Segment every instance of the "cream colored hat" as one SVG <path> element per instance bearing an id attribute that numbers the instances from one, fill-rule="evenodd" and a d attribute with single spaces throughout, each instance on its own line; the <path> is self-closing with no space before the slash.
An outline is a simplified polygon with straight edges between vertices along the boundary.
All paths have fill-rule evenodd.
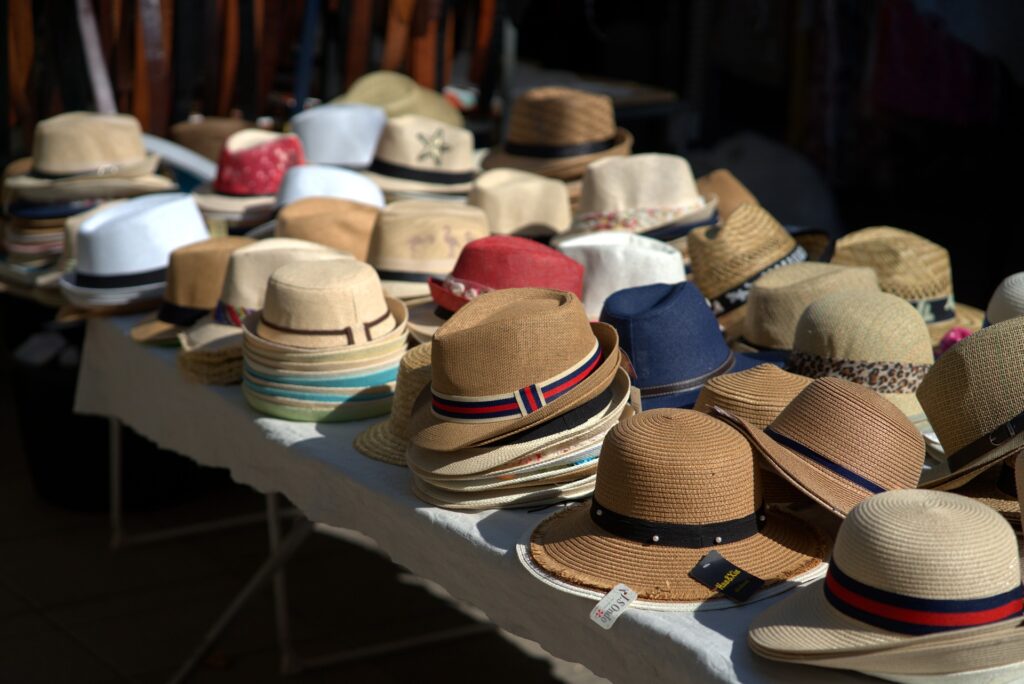
<path id="1" fill-rule="evenodd" d="M 440 93 L 423 87 L 407 75 L 393 71 L 381 70 L 365 74 L 354 81 L 347 92 L 331 101 L 333 103 L 360 103 L 378 106 L 384 109 L 388 116 L 392 118 L 408 114 L 413 114 L 431 118 L 452 126 L 464 126 L 464 119 L 460 111 L 454 106 Z"/>
<path id="2" fill-rule="evenodd" d="M 544 236 L 563 233 L 570 227 L 571 215 L 568 189 L 564 181 L 510 168 L 499 168 L 484 172 L 473 183 L 468 196 L 468 203 L 481 208 L 487 215 L 492 233 L 501 235 Z"/>
<path id="3" fill-rule="evenodd" d="M 987 306 L 985 320 L 987 325 L 999 323 L 1014 317 L 1024 316 L 1024 272 L 1019 272 L 1007 277 L 1002 281 L 993 294 Z"/>
<path id="4" fill-rule="evenodd" d="M 427 280 L 432 276 L 442 280 L 453 270 L 462 248 L 468 243 L 489 234 L 488 221 L 485 213 L 477 207 L 425 200 L 406 200 L 390 204 L 381 211 L 371 241 L 367 260 L 378 271 L 387 293 L 391 296 L 407 299 L 431 295 Z"/>
<path id="5" fill-rule="evenodd" d="M 335 249 L 352 254 L 357 259 L 365 261 L 368 254 L 371 235 L 379 213 L 376 207 L 366 204 L 328 197 L 309 197 L 285 206 L 278 212 L 274 234 L 278 237 L 302 239 L 326 245 Z"/>
<path id="6" fill-rule="evenodd" d="M 478 170 L 474 154 L 474 135 L 467 129 L 448 125 L 427 117 L 415 115 L 404 115 L 388 121 L 381 138 L 373 164 L 365 174 L 386 192 L 416 192 L 446 194 L 463 194 L 468 192 Z"/>

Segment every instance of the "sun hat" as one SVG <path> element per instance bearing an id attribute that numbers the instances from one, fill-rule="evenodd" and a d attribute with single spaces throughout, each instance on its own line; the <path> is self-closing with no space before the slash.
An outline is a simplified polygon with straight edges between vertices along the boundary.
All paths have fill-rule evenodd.
<path id="1" fill-rule="evenodd" d="M 709 197 L 714 196 L 718 198 L 718 213 L 721 221 L 726 221 L 741 204 L 759 205 L 758 199 L 727 169 L 717 169 L 697 179 L 697 190 L 702 196 Z"/>
<path id="2" fill-rule="evenodd" d="M 1024 316 L 1024 271 L 1010 275 L 1005 278 L 996 289 L 990 299 L 986 310 L 985 325 L 999 323 L 1014 317 Z"/>
<path id="3" fill-rule="evenodd" d="M 144 300 L 159 300 L 164 290 L 170 254 L 176 249 L 209 238 L 206 226 L 194 201 L 185 193 L 161 193 L 135 198 L 105 209 L 82 223 L 78 231 L 75 269 L 60 277 L 61 292 L 73 305 L 83 308 L 125 305 Z"/>
<path id="4" fill-rule="evenodd" d="M 532 287 L 566 291 L 582 297 L 584 270 L 580 264 L 550 247 L 525 238 L 502 235 L 493 235 L 469 242 L 463 249 L 451 273 L 443 278 L 431 277 L 428 281 L 432 300 L 410 307 L 410 329 L 414 337 L 422 342 L 428 340 L 440 325 L 463 306 L 485 292 L 502 289 Z"/>
<path id="5" fill-rule="evenodd" d="M 571 411 L 604 392 L 612 382 L 620 360 L 616 330 L 602 323 L 590 323 L 578 298 L 573 293 L 532 288 L 516 288 L 485 293 L 460 309 L 434 334 L 432 348 L 432 379 L 430 388 L 419 396 L 411 418 L 410 441 L 417 446 L 437 451 L 452 451 L 498 441 Z"/>
<path id="6" fill-rule="evenodd" d="M 167 283 L 160 309 L 155 314 L 132 327 L 131 336 L 136 342 L 155 343 L 177 343 L 177 334 L 206 315 L 216 306 L 223 286 L 230 257 L 233 252 L 254 242 L 252 239 L 238 236 L 225 236 L 194 243 L 178 249 L 171 253 L 167 273 Z"/>
<path id="7" fill-rule="evenodd" d="M 427 282 L 431 276 L 443 278 L 452 271 L 464 246 L 472 241 L 489 235 L 487 219 L 483 211 L 476 207 L 429 200 L 404 200 L 389 204 L 381 212 L 372 235 L 367 261 L 376 268 L 389 295 L 405 299 L 429 296 L 430 290 Z"/>
<path id="8" fill-rule="evenodd" d="M 940 356 L 919 387 L 916 395 L 943 448 L 950 474 L 922 483 L 923 487 L 956 488 L 1002 460 L 1024 449 L 1024 391 L 1020 388 L 1024 375 L 1024 318 L 1017 317 L 982 329 L 956 344 Z"/>
<path id="9" fill-rule="evenodd" d="M 584 174 L 580 206 L 572 225 L 573 233 L 607 230 L 625 230 L 642 234 L 667 242 L 682 237 L 695 227 L 716 223 L 717 197 L 700 195 L 689 162 L 681 156 L 657 153 L 643 153 L 597 160 L 588 165 Z"/>
<path id="10" fill-rule="evenodd" d="M 383 108 L 388 116 L 392 118 L 407 114 L 415 114 L 434 119 L 453 126 L 464 126 L 464 119 L 460 111 L 441 94 L 433 90 L 422 87 L 413 79 L 407 75 L 393 71 L 381 70 L 367 73 L 355 80 L 344 94 L 331 100 L 332 103 L 362 103 Z"/>
<path id="11" fill-rule="evenodd" d="M 981 327 L 984 313 L 978 309 L 955 301 L 949 252 L 943 247 L 915 233 L 890 226 L 877 226 L 854 231 L 836 241 L 833 262 L 839 264 L 872 267 L 878 275 L 880 289 L 908 300 L 919 312 L 928 324 L 934 346 L 938 345 L 945 333 L 954 327 L 963 327 L 973 331 Z"/>
<path id="12" fill-rule="evenodd" d="M 978 501 L 998 512 L 1019 532 L 1021 528 L 1020 493 L 1017 481 L 1017 469 L 1019 456 L 1012 456 L 1002 461 L 1000 466 L 990 468 L 963 486 L 951 491 Z"/>
<path id="13" fill-rule="evenodd" d="M 563 233 L 568 230 L 572 219 L 568 187 L 563 181 L 512 168 L 499 168 L 486 171 L 478 176 L 473 182 L 466 201 L 471 205 L 480 207 L 486 213 L 492 232 L 496 234 L 544 237 Z"/>
<path id="14" fill-rule="evenodd" d="M 908 490 L 882 493 L 857 505 L 838 530 L 826 579 L 797 591 L 755 617 L 748 634 L 748 644 L 755 653 L 768 659 L 868 672 L 937 675 L 975 670 L 1021 661 L 1024 633 L 1021 629 L 1022 593 L 1017 543 L 1012 529 L 998 514 L 978 502 L 947 492 Z"/>
<path id="15" fill-rule="evenodd" d="M 287 205 L 278 212 L 274 234 L 276 237 L 301 239 L 325 245 L 351 254 L 357 259 L 366 261 L 371 237 L 379 212 L 377 208 L 368 204 L 327 197 L 309 197 Z"/>
<path id="16" fill-rule="evenodd" d="M 369 170 L 364 173 L 387 193 L 400 192 L 414 192 L 444 194 L 466 194 L 478 171 L 474 153 L 474 135 L 467 129 L 442 123 L 434 119 L 416 115 L 405 115 L 389 120 L 380 139 L 375 158 Z"/>
<path id="17" fill-rule="evenodd" d="M 612 99 L 606 95 L 558 86 L 544 86 L 527 90 L 512 103 L 505 146 L 494 147 L 483 161 L 484 169 L 511 167 L 565 180 L 580 179 L 589 164 L 605 157 L 627 155 L 632 151 L 633 137 L 627 130 L 617 127 Z"/>
<path id="18" fill-rule="evenodd" d="M 934 362 L 929 333 L 922 319 L 906 301 L 894 295 L 866 290 L 837 291 L 816 299 L 806 307 L 797 324 L 792 351 L 786 366 L 787 370 L 813 378 L 832 376 L 843 378 L 874 390 L 890 401 L 911 419 L 917 421 L 923 418 L 923 411 L 915 393 Z"/>
<path id="19" fill-rule="evenodd" d="M 620 290 L 605 301 L 600 320 L 614 327 L 618 332 L 622 349 L 630 360 L 635 373 L 634 384 L 640 391 L 643 408 L 687 408 L 693 405 L 704 383 L 717 375 L 745 370 L 761 363 L 757 358 L 735 353 L 725 343 L 714 316 L 701 293 L 692 283 L 682 282 L 675 284 L 657 284 Z"/>
<path id="20" fill-rule="evenodd" d="M 309 163 L 327 164 L 359 169 L 368 167 L 372 162 L 377 145 L 387 120 L 387 115 L 384 110 L 378 107 L 359 104 L 324 104 L 301 111 L 290 119 L 291 130 L 301 139 Z"/>
<path id="21" fill-rule="evenodd" d="M 221 150 L 227 138 L 238 131 L 254 127 L 253 123 L 241 118 L 212 116 L 192 115 L 186 120 L 173 124 L 170 128 L 170 135 L 172 140 L 215 162 L 219 159 Z"/>
<path id="22" fill-rule="evenodd" d="M 812 499 L 838 516 L 844 518 L 857 503 L 870 496 L 888 490 L 916 487 L 925 457 L 924 439 L 906 417 L 892 404 L 870 389 L 838 378 L 826 377 L 814 381 L 792 400 L 771 424 L 762 430 L 717 408 L 714 412 L 744 433 L 759 454 L 782 476 Z"/>
<path id="23" fill-rule="evenodd" d="M 622 582 L 644 599 L 671 602 L 698 602 L 713 598 L 718 594 L 690 577 L 689 572 L 705 554 L 714 549 L 732 563 L 772 585 L 805 573 L 821 564 L 829 549 L 826 537 L 812 526 L 762 504 L 759 472 L 749 445 L 734 429 L 703 414 L 688 410 L 657 409 L 643 412 L 620 422 L 607 434 L 599 461 L 595 494 L 591 503 L 566 509 L 546 518 L 532 531 L 529 548 L 530 557 L 546 574 L 571 584 L 605 592 Z"/>
<path id="24" fill-rule="evenodd" d="M 277 192 L 275 206 L 281 208 L 308 197 L 327 197 L 361 203 L 383 209 L 385 202 L 384 194 L 375 183 L 356 171 L 319 164 L 304 164 L 288 168 Z"/>

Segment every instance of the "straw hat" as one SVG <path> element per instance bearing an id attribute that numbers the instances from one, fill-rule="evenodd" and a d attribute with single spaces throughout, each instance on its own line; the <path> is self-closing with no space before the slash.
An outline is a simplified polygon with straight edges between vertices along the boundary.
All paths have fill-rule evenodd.
<path id="1" fill-rule="evenodd" d="M 568 229 L 572 219 L 568 189 L 564 181 L 510 168 L 500 168 L 484 172 L 473 181 L 467 200 L 469 204 L 480 207 L 487 215 L 492 232 L 496 234 L 541 237 L 564 233 Z"/>
<path id="2" fill-rule="evenodd" d="M 856 504 L 869 496 L 888 490 L 915 487 L 918 481 L 925 456 L 923 437 L 897 408 L 873 391 L 845 380 L 828 377 L 814 381 L 798 395 L 766 429 L 761 430 L 741 419 L 716 408 L 715 413 L 743 431 L 755 448 L 780 474 L 808 496 L 840 517 L 845 517 Z"/>
<path id="3" fill-rule="evenodd" d="M 760 656 L 776 660 L 875 673 L 938 675 L 976 670 L 1022 661 L 1024 633 L 1021 629 L 1022 587 L 1017 545 L 1012 529 L 997 513 L 975 501 L 951 493 L 910 490 L 879 494 L 858 505 L 840 527 L 826 579 L 795 593 L 755 617 L 747 637 L 751 649 Z"/>
<path id="4" fill-rule="evenodd" d="M 741 204 L 759 205 L 758 199 L 727 169 L 716 169 L 706 175 L 697 178 L 697 189 L 700 194 L 706 197 L 714 196 L 718 198 L 718 212 L 721 221 L 726 221 Z"/>
<path id="5" fill-rule="evenodd" d="M 365 174 L 387 193 L 406 192 L 449 194 L 466 194 L 478 171 L 474 153 L 474 135 L 468 129 L 444 124 L 434 119 L 415 115 L 404 115 L 388 121 L 380 140 L 373 163 Z"/>
<path id="6" fill-rule="evenodd" d="M 686 410 L 658 409 L 644 412 L 621 422 L 608 433 L 600 457 L 593 503 L 561 511 L 540 522 L 530 538 L 530 556 L 534 562 L 555 579 L 604 592 L 623 582 L 644 599 L 672 602 L 699 602 L 715 597 L 717 593 L 689 577 L 690 570 L 712 548 L 739 567 L 773 585 L 818 567 L 828 551 L 828 541 L 820 532 L 801 521 L 763 506 L 759 472 L 749 445 L 736 431 L 704 414 Z"/>
<path id="7" fill-rule="evenodd" d="M 422 393 L 414 407 L 410 429 L 411 442 L 417 446 L 438 451 L 452 451 L 497 441 L 559 416 L 592 399 L 608 388 L 619 364 L 618 336 L 612 326 L 589 322 L 579 299 L 571 293 L 531 288 L 519 288 L 485 293 L 460 309 L 433 336 L 431 389 Z"/>
<path id="8" fill-rule="evenodd" d="M 476 511 L 496 509 L 545 507 L 562 502 L 585 498 L 593 492 L 595 480 L 594 475 L 590 477 L 565 483 L 547 484 L 493 492 L 470 493 L 450 492 L 434 487 L 418 479 L 413 479 L 413 492 L 418 498 L 431 505 L 452 510 Z"/>
<path id="9" fill-rule="evenodd" d="M 897 228 L 881 226 L 865 228 L 851 233 L 836 241 L 833 263 L 873 267 L 877 273 L 881 290 L 905 298 L 918 310 L 929 325 L 933 346 L 937 346 L 946 332 L 955 327 L 963 327 L 973 331 L 981 327 L 984 315 L 979 309 L 954 301 L 953 282 L 949 253 L 945 248 L 917 234 Z"/>
<path id="10" fill-rule="evenodd" d="M 234 251 L 255 242 L 247 237 L 227 236 L 201 241 L 178 249 L 171 253 L 163 301 L 157 313 L 134 326 L 131 331 L 132 339 L 138 342 L 162 344 L 177 344 L 177 333 L 190 326 L 212 310 L 216 305 L 222 290 L 230 257 Z"/>
<path id="11" fill-rule="evenodd" d="M 1021 530 L 1021 517 L 1019 493 L 1017 482 L 1017 467 L 1020 456 L 1011 456 L 1003 461 L 1001 465 L 988 469 L 965 485 L 952 491 L 956 493 L 976 500 L 997 511 L 1017 530 Z"/>
<path id="12" fill-rule="evenodd" d="M 360 173 L 346 169 L 317 164 L 305 164 L 288 168 L 277 192 L 275 206 L 284 207 L 305 198 L 314 197 L 342 199 L 381 208 L 386 204 L 383 193 L 377 185 Z"/>
<path id="13" fill-rule="evenodd" d="M 371 241 L 367 261 L 376 268 L 388 295 L 406 299 L 429 296 L 430 290 L 427 282 L 430 277 L 443 278 L 452 271 L 464 246 L 472 241 L 489 235 L 487 219 L 483 211 L 477 207 L 425 200 L 405 200 L 390 204 L 381 211 Z"/>
<path id="14" fill-rule="evenodd" d="M 444 321 L 470 301 L 485 292 L 502 289 L 532 287 L 566 291 L 582 297 L 584 270 L 580 264 L 550 247 L 525 238 L 501 235 L 495 235 L 471 241 L 464 247 L 452 272 L 444 278 L 431 278 L 428 282 L 432 300 L 410 307 L 410 329 L 417 340 L 427 341 Z"/>
<path id="15" fill-rule="evenodd" d="M 923 484 L 922 486 L 952 489 L 968 481 L 987 468 L 1024 448 L 1024 409 L 1020 384 L 1024 376 L 1024 318 L 1018 317 L 980 330 L 948 349 L 936 362 L 919 387 L 917 396 L 944 450 L 950 474 Z"/>
<path id="16" fill-rule="evenodd" d="M 922 416 L 923 411 L 915 393 L 934 362 L 930 336 L 922 319 L 907 302 L 894 295 L 866 290 L 834 292 L 816 299 L 806 308 L 798 323 L 787 370 L 813 378 L 832 376 L 855 382 L 878 392 L 913 420 Z"/>
<path id="17" fill-rule="evenodd" d="M 390 415 L 387 419 L 370 427 L 359 434 L 354 441 L 354 447 L 361 453 L 376 460 L 395 465 L 406 466 L 406 450 L 408 446 L 408 425 L 414 401 L 420 393 L 430 382 L 431 344 L 427 343 L 415 346 L 403 355 L 399 368 Z"/>
<path id="18" fill-rule="evenodd" d="M 506 144 L 492 149 L 483 162 L 484 168 L 511 167 L 565 180 L 580 178 L 589 164 L 605 157 L 627 155 L 632 151 L 633 137 L 626 129 L 616 127 L 613 102 L 609 96 L 558 86 L 545 86 L 528 90 L 513 102 L 509 116 Z"/>
<path id="19" fill-rule="evenodd" d="M 326 197 L 310 197 L 285 206 L 278 212 L 274 234 L 276 237 L 301 239 L 325 245 L 351 254 L 357 259 L 365 261 L 368 255 L 371 235 L 379 213 L 377 208 L 367 204 Z"/>
<path id="20" fill-rule="evenodd" d="M 291 129 L 296 133 L 302 142 L 308 161 L 317 164 L 327 164 L 360 169 L 368 167 L 372 162 L 377 145 L 387 120 L 387 114 L 381 108 L 359 104 L 324 104 L 301 111 L 290 119 Z"/>
<path id="21" fill-rule="evenodd" d="M 717 197 L 700 195 L 689 162 L 676 154 L 644 153 L 598 160 L 588 165 L 584 176 L 579 212 L 571 225 L 574 232 L 609 230 L 625 230 L 668 241 L 682 237 L 695 227 L 714 223 L 717 217 Z"/>
<path id="22" fill-rule="evenodd" d="M 192 116 L 187 120 L 173 124 L 170 128 L 171 139 L 213 161 L 218 161 L 221 150 L 227 138 L 238 131 L 253 127 L 253 123 L 240 118 L 230 117 L 206 116 Z"/>
<path id="23" fill-rule="evenodd" d="M 997 323 L 1024 315 L 1024 272 L 1019 272 L 1005 278 L 994 292 L 987 306 L 985 318 L 985 325 Z"/>
<path id="24" fill-rule="evenodd" d="M 422 87 L 407 75 L 392 71 L 380 70 L 365 74 L 354 81 L 347 92 L 331 101 L 333 103 L 362 103 L 381 107 L 392 118 L 408 114 L 414 114 L 434 119 L 452 126 L 464 126 L 464 119 L 460 111 L 438 92 Z"/>

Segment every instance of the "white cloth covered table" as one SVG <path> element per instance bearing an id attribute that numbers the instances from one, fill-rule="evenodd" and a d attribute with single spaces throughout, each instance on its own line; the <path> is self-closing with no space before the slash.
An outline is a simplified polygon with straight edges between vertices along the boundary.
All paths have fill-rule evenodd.
<path id="1" fill-rule="evenodd" d="M 514 546 L 550 511 L 491 511 L 466 514 L 432 508 L 411 494 L 408 471 L 363 457 L 351 445 L 354 437 L 370 423 L 324 424 L 296 423 L 260 416 L 247 406 L 238 387 L 210 387 L 186 382 L 177 370 L 174 349 L 139 346 L 127 334 L 138 316 L 89 321 L 75 400 L 75 412 L 117 418 L 161 447 L 185 455 L 204 465 L 227 468 L 235 480 L 263 493 L 283 493 L 312 521 L 357 530 L 373 538 L 394 561 L 443 586 L 450 594 L 481 609 L 498 626 L 538 642 L 554 656 L 584 664 L 597 674 L 617 682 L 856 682 L 867 678 L 839 671 L 776 664 L 754 657 L 745 644 L 746 628 L 753 616 L 778 598 L 735 609 L 693 613 L 670 613 L 628 610 L 608 632 L 588 620 L 593 601 L 559 592 L 532 578 L 517 560 Z M 341 584 L 319 588 L 324 592 L 353 589 Z"/>

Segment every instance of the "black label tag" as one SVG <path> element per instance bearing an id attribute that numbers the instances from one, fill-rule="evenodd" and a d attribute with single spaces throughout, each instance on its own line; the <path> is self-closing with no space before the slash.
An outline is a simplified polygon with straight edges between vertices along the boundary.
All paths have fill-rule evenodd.
<path id="1" fill-rule="evenodd" d="M 709 588 L 718 591 L 732 600 L 739 602 L 746 601 L 764 585 L 764 581 L 737 567 L 716 551 L 712 550 L 701 559 L 688 575 Z"/>

